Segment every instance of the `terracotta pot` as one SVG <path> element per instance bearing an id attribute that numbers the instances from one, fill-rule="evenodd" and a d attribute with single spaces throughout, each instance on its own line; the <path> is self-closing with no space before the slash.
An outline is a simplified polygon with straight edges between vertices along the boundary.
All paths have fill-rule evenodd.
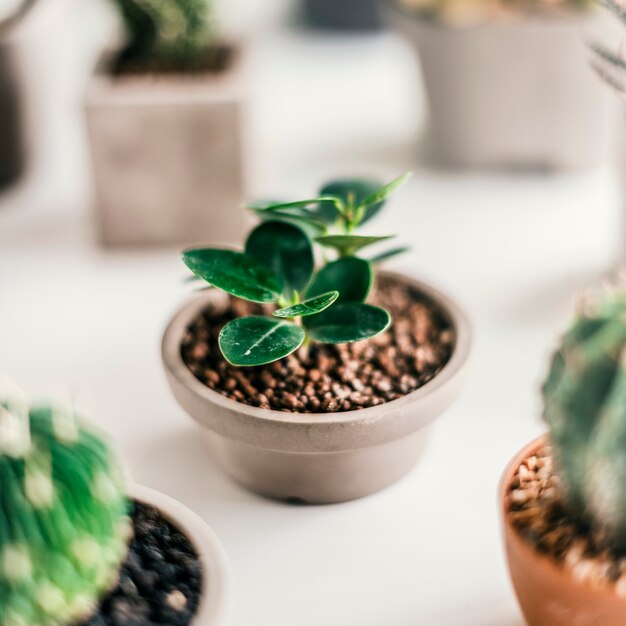
<path id="1" fill-rule="evenodd" d="M 218 74 L 114 76 L 102 69 L 93 79 L 87 94 L 86 111 L 91 147 L 96 195 L 96 210 L 101 240 L 106 244 L 135 245 L 190 244 L 198 241 L 237 244 L 250 218 L 242 207 L 246 192 L 245 128 L 246 124 L 246 85 L 243 52 L 236 49 L 230 66 Z"/>
<path id="2" fill-rule="evenodd" d="M 420 60 L 429 108 L 426 143 L 432 159 L 441 165 L 475 168 L 576 169 L 597 166 L 607 157 L 610 104 L 610 91 L 595 74 L 589 62 L 588 41 L 603 37 L 595 28 L 604 25 L 604 18 L 596 16 L 594 11 L 552 18 L 526 16 L 516 20 L 491 22 L 463 28 L 456 28 L 406 12 L 397 6 L 395 0 L 384 2 L 386 18 L 395 29 L 404 36 Z"/>
<path id="3" fill-rule="evenodd" d="M 540 437 L 524 448 L 510 463 L 505 470 L 500 487 L 500 504 L 505 545 L 511 579 L 524 616 L 529 626 L 623 626 L 626 622 L 626 599 L 619 597 L 610 590 L 593 588 L 589 583 L 574 580 L 570 570 L 560 566 L 550 557 L 539 553 L 526 541 L 522 538 L 509 522 L 505 506 L 505 497 L 508 492 L 511 481 L 523 461 L 533 455 L 545 442 L 545 437 Z"/>
<path id="4" fill-rule="evenodd" d="M 181 531 L 193 546 L 201 562 L 203 575 L 203 583 L 200 601 L 197 612 L 192 622 L 193 626 L 224 626 L 228 624 L 231 611 L 232 577 L 230 565 L 223 548 L 215 534 L 201 518 L 179 502 L 159 492 L 140 485 L 132 485 L 130 496 L 135 500 L 156 507 L 165 519 Z"/>
<path id="5" fill-rule="evenodd" d="M 401 398 L 379 406 L 343 413 L 298 414 L 252 407 L 225 397 L 206 386 L 195 377 L 181 358 L 181 342 L 186 329 L 210 300 L 223 295 L 213 290 L 187 304 L 175 315 L 164 335 L 162 353 L 168 379 L 178 403 L 205 429 L 212 452 L 230 476 L 250 490 L 273 498 L 314 503 L 328 503 L 346 501 L 371 494 L 395 482 L 410 470 L 419 458 L 432 422 L 457 398 L 464 382 L 470 347 L 470 325 L 464 313 L 452 300 L 425 283 L 399 275 L 387 274 L 412 286 L 440 307 L 454 328 L 456 342 L 450 360 L 435 378 L 419 389 Z"/>

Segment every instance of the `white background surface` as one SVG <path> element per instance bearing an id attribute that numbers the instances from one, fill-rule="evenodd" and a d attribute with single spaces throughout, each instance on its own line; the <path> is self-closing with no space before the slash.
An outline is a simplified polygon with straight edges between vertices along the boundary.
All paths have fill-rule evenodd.
<path id="1" fill-rule="evenodd" d="M 159 358 L 159 340 L 168 318 L 189 294 L 177 250 L 108 252 L 96 246 L 86 193 L 86 165 L 79 130 L 75 126 L 61 162 L 0 199 L 0 370 L 11 375 L 29 391 L 44 394 L 70 388 L 90 405 L 94 419 L 110 432 L 120 446 L 135 479 L 179 499 L 201 515 L 219 535 L 231 559 L 236 577 L 234 626 L 514 626 L 523 624 L 506 575 L 498 520 L 496 490 L 500 474 L 511 455 L 542 429 L 537 410 L 537 389 L 550 348 L 572 308 L 577 291 L 611 267 L 623 247 L 619 189 L 610 165 L 596 172 L 549 177 L 538 175 L 475 175 L 431 171 L 417 163 L 415 139 L 423 119 L 415 69 L 408 51 L 390 35 L 343 38 L 275 27 L 255 36 L 250 54 L 257 161 L 251 191 L 260 196 L 306 197 L 327 175 L 368 174 L 390 177 L 410 167 L 416 174 L 373 227 L 380 232 L 398 232 L 414 249 L 395 266 L 431 281 L 462 301 L 474 321 L 476 334 L 471 377 L 463 397 L 436 424 L 424 459 L 408 477 L 384 492 L 361 501 L 325 507 L 291 507 L 252 496 L 223 476 L 213 463 L 195 425 L 177 405 L 168 391 Z"/>

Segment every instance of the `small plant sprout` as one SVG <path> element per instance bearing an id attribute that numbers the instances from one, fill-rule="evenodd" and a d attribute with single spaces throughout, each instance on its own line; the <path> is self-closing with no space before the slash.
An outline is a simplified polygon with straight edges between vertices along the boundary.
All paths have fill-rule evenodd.
<path id="1" fill-rule="evenodd" d="M 394 248 L 370 258 L 359 256 L 366 247 L 388 240 L 391 236 L 366 236 L 354 234 L 355 230 L 378 213 L 391 193 L 410 176 L 406 173 L 386 185 L 364 180 L 340 180 L 325 185 L 317 198 L 287 203 L 257 204 L 248 207 L 263 220 L 247 237 L 244 252 L 212 248 L 194 248 L 183 253 L 183 261 L 197 277 L 233 296 L 257 303 L 273 303 L 278 307 L 271 316 L 254 316 L 235 319 L 224 326 L 219 337 L 219 345 L 225 359 L 235 366 L 256 366 L 274 362 L 313 342 L 340 344 L 367 339 L 385 331 L 391 323 L 390 314 L 383 308 L 366 303 L 374 282 L 374 264 L 402 252 L 406 248 Z M 315 265 L 314 242 L 324 250 L 325 263 L 317 271 Z"/>

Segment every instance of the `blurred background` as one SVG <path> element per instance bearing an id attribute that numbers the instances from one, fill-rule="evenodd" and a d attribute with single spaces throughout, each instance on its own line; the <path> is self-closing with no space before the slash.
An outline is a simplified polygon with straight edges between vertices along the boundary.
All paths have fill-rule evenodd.
<path id="1" fill-rule="evenodd" d="M 142 71 L 142 57 L 116 57 L 128 40 L 117 2 L 111 0 L 0 0 L 0 368 L 29 389 L 45 391 L 63 386 L 86 399 L 94 415 L 113 434 L 138 481 L 168 492 L 200 513 L 222 537 L 237 574 L 236 626 L 297 625 L 401 626 L 418 624 L 512 626 L 522 623 L 507 580 L 500 547 L 495 493 L 499 474 L 513 451 L 542 429 L 535 395 L 545 359 L 579 292 L 618 267 L 625 253 L 623 122 L 620 72 L 589 49 L 596 42 L 619 52 L 623 36 L 620 22 L 582 1 L 547 2 L 548 15 L 532 2 L 317 0 L 213 0 L 211 20 L 225 59 L 210 76 L 180 73 L 170 29 L 166 29 L 163 77 Z M 159 343 L 166 320 L 191 295 L 178 253 L 190 243 L 238 243 L 246 218 L 241 202 L 258 198 L 291 200 L 311 196 L 326 180 L 349 175 L 391 179 L 407 169 L 415 175 L 370 230 L 400 234 L 413 250 L 394 263 L 406 272 L 433 282 L 462 302 L 474 320 L 476 335 L 472 378 L 464 397 L 439 421 L 425 462 L 405 481 L 364 501 L 309 511 L 257 499 L 215 472 L 191 423 L 169 396 L 160 364 Z M 614 88 L 598 77 L 592 66 L 600 64 Z"/>

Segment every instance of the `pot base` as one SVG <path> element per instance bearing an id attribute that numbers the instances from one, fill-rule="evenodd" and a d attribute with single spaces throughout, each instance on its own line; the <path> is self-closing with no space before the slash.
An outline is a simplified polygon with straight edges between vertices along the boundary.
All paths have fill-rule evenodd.
<path id="1" fill-rule="evenodd" d="M 270 498 L 290 503 L 311 504 L 330 504 L 354 500 L 377 492 L 393 484 L 413 469 L 421 456 L 432 426 L 429 424 L 411 435 L 385 444 L 363 449 L 324 453 L 292 453 L 262 448 L 226 438 L 212 431 L 205 431 L 206 438 L 215 457 L 228 475 L 248 490 Z"/>

